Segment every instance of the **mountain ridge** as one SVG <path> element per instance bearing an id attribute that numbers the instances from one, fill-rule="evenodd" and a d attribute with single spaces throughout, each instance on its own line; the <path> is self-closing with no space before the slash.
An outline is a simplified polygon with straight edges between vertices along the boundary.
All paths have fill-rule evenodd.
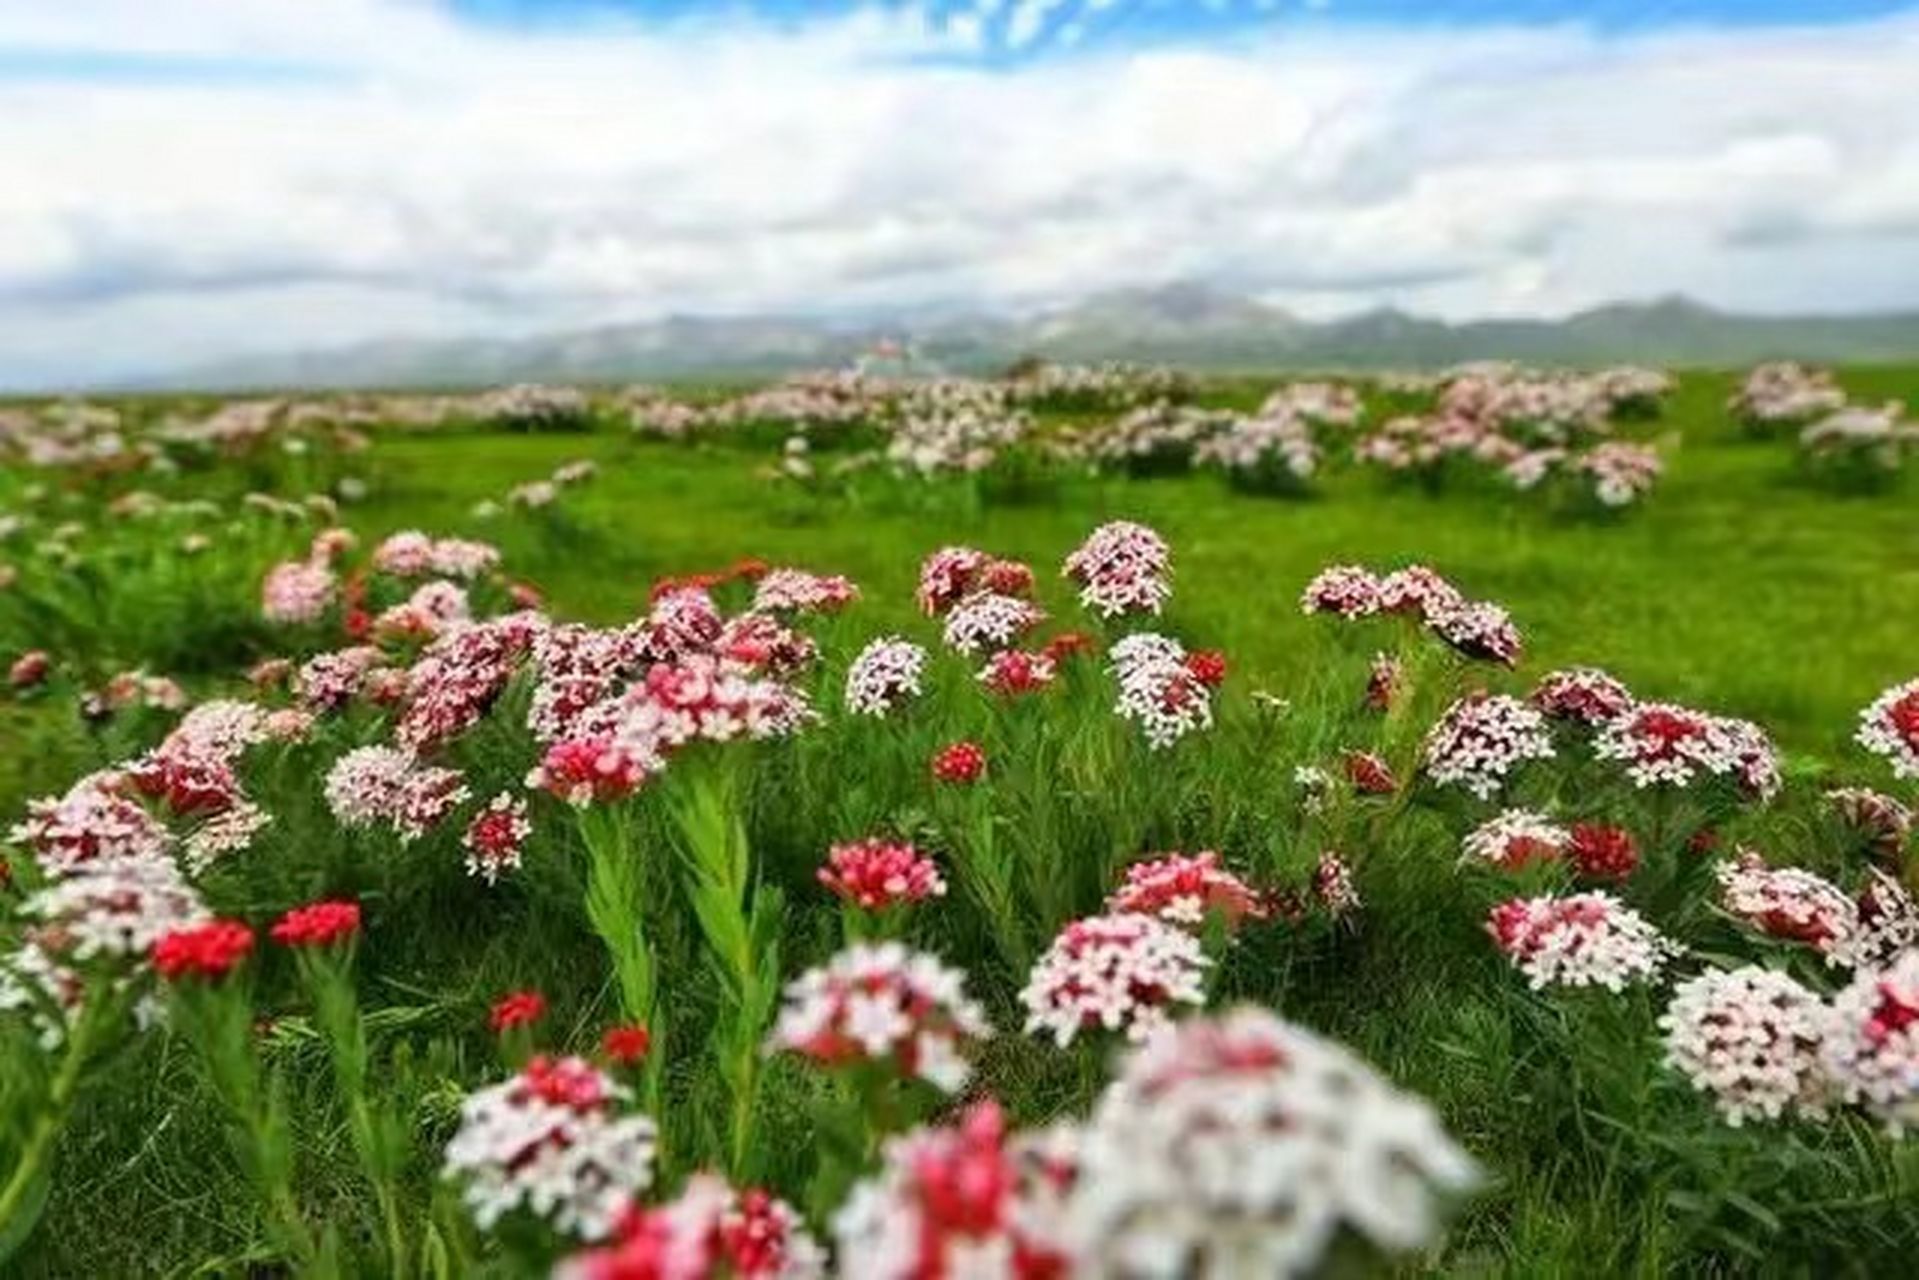
<path id="1" fill-rule="evenodd" d="M 1724 311 L 1682 296 L 1605 304 L 1558 319 L 1496 318 L 1449 322 L 1388 307 L 1318 322 L 1232 291 L 1184 283 L 1109 291 L 1022 318 L 979 312 L 922 313 L 913 320 L 880 316 L 834 320 L 775 314 L 735 316 L 677 315 L 520 338 L 389 339 L 334 349 L 237 358 L 124 380 L 115 390 L 392 389 L 477 386 L 529 381 L 589 383 L 765 377 L 850 362 L 882 340 L 906 340 L 925 363 L 954 372 L 995 371 L 1026 355 L 1071 362 L 1126 361 L 1169 364 L 1196 370 L 1297 372 L 1435 368 L 1488 358 L 1573 367 L 1632 362 L 1674 366 L 1742 365 L 1773 358 L 1866 362 L 1919 358 L 1919 311 L 1845 316 L 1753 316 Z"/>

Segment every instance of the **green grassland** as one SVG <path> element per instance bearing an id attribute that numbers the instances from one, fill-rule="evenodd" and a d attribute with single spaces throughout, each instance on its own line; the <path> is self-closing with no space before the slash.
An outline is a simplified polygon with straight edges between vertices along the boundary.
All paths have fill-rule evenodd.
<path id="1" fill-rule="evenodd" d="M 744 556 L 848 575 L 861 585 L 860 637 L 900 628 L 924 635 L 911 593 L 922 556 L 948 542 L 1031 560 L 1050 606 L 1068 606 L 1052 568 L 1099 521 L 1139 520 L 1175 548 L 1176 594 L 1170 625 L 1181 637 L 1225 650 L 1235 684 L 1301 700 L 1336 680 L 1363 678 L 1365 656 L 1299 612 L 1303 584 L 1323 566 L 1431 564 L 1474 595 L 1504 604 L 1527 642 L 1526 678 L 1563 664 L 1602 665 L 1642 695 L 1752 718 L 1776 736 L 1805 795 L 1825 780 L 1878 779 L 1850 738 L 1857 712 L 1884 687 L 1919 673 L 1919 488 L 1859 498 L 1809 486 L 1794 468 L 1790 442 L 1746 440 L 1723 412 L 1729 378 L 1689 375 L 1661 418 L 1627 430 L 1666 444 L 1668 475 L 1644 507 L 1596 520 L 1547 511 L 1526 495 L 1471 486 L 1430 494 L 1347 469 L 1307 500 L 1232 493 L 1216 476 L 1068 478 L 1024 502 L 983 502 L 961 485 L 814 498 L 759 475 L 775 448 L 653 442 L 606 429 L 589 434 L 382 434 L 354 467 L 370 494 L 341 518 L 368 540 L 402 527 L 498 541 L 515 576 L 538 583 L 558 614 L 605 622 L 634 616 L 661 575 L 721 569 Z M 1481 910 L 1450 871 L 1457 850 L 1434 824 L 1395 835 L 1392 856 L 1428 869 L 1379 877 L 1356 935 L 1310 947 L 1249 946 L 1228 984 L 1355 1044 L 1396 1079 L 1431 1098 L 1496 1178 L 1431 1268 L 1452 1275 L 1895 1274 L 1919 1242 L 1919 1153 L 1848 1123 L 1780 1140 L 1718 1127 L 1703 1104 L 1659 1073 L 1643 993 L 1615 1002 L 1549 1000 L 1527 994 L 1477 934 Z M 93 1084 L 64 1150 L 37 1240 L 15 1261 L 25 1276 L 249 1275 L 250 1211 L 180 1054 L 156 1037 Z M 395 1074 L 395 1089 L 415 1090 L 424 1125 L 458 1100 L 416 1081 L 485 1075 L 485 1003 L 502 990 L 536 985 L 555 997 L 554 1036 L 588 1037 L 605 1021 L 603 955 L 566 898 L 567 884 L 489 894 L 444 876 L 420 899 L 395 905 L 372 943 L 382 950 L 367 985 L 382 1041 L 409 1039 L 429 1066 Z M 89 734 L 67 703 L 0 708 L 0 820 L 123 745 Z M 986 1079 L 1024 1119 L 1083 1101 L 1078 1082 L 1010 1031 L 985 1064 Z M 471 508 L 564 462 L 588 458 L 599 475 L 545 512 L 475 519 Z M 356 1194 L 344 1137 L 309 1114 L 303 1193 L 319 1214 Z M 773 1073 L 766 1131 L 776 1181 L 808 1146 L 807 1094 L 783 1066 Z M 1842 375 L 1859 400 L 1919 399 L 1919 368 L 1869 368 Z M 1220 788 L 1279 786 L 1305 746 L 1338 746 L 1297 737 L 1272 747 L 1276 757 L 1236 767 Z M 830 911 L 801 912 L 792 921 L 789 967 L 829 950 Z M 230 644 L 223 670 L 260 643 L 249 631 L 184 653 L 183 678 L 198 691 L 220 686 L 221 671 L 194 669 L 193 654 Z M 95 667 L 140 660 L 155 638 L 132 619 L 121 636 L 99 636 Z M 830 824 L 835 779 L 775 825 L 810 835 Z M 1789 803 L 1769 828 L 1772 848 L 1792 859 L 1814 824 Z M 301 1056 L 318 1048 L 294 1042 L 287 1052 L 298 1110 Z M 1257 400 L 1252 383 L 1217 389 L 1232 404 Z M 0 633 L 0 657 L 35 640 Z M 167 483 L 221 492 L 220 477 Z M 238 583 L 233 600 L 253 600 L 258 577 Z M 183 617 L 173 626 L 207 626 L 212 617 Z"/>

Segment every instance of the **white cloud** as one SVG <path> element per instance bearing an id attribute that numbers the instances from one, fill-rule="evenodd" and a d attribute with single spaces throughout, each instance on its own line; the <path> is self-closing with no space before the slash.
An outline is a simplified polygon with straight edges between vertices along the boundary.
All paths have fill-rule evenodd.
<path id="1" fill-rule="evenodd" d="M 912 56 L 963 51 L 982 33 L 895 9 L 784 30 L 707 17 L 664 29 L 614 25 L 537 34 L 461 24 L 424 0 L 70 0 L 60 6 L 0 6 L 0 47 L 298 63 L 310 74 L 214 83 L 0 77 L 0 379 L 116 372 L 213 355 L 409 332 L 520 331 L 681 311 L 863 308 L 947 300 L 1024 304 L 1187 274 L 1254 290 L 1316 314 L 1390 302 L 1446 314 L 1567 310 L 1611 298 L 1686 290 L 1730 306 L 1826 310 L 1911 304 L 1919 255 L 1919 15 L 1827 29 L 1670 32 L 1604 37 L 1570 27 L 1526 31 L 1286 27 L 1224 47 L 1127 51 L 1098 45 L 1009 67 Z M 981 22 L 1060 24 L 1054 3 L 973 6 Z"/>

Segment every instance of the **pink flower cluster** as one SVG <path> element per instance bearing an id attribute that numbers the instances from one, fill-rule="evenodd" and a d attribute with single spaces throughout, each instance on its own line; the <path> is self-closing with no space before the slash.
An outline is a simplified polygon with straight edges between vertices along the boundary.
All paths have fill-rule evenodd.
<path id="1" fill-rule="evenodd" d="M 533 832 L 525 800 L 507 793 L 495 795 L 470 821 L 462 837 L 462 843 L 467 852 L 465 863 L 468 874 L 483 878 L 490 885 L 496 883 L 502 872 L 519 870 L 525 843 Z"/>
<path id="2" fill-rule="evenodd" d="M 1493 908 L 1486 925 L 1498 948 L 1526 975 L 1532 987 L 1600 985 L 1617 992 L 1629 984 L 1654 980 L 1679 949 L 1640 915 L 1603 891 L 1565 896 L 1510 900 Z"/>
<path id="3" fill-rule="evenodd" d="M 1423 748 L 1424 766 L 1429 777 L 1440 785 L 1459 785 L 1482 800 L 1491 799 L 1519 767 L 1528 761 L 1550 759 L 1555 753 L 1543 716 L 1536 708 L 1511 697 L 1480 692 L 1454 703 L 1428 733 Z"/>
<path id="4" fill-rule="evenodd" d="M 368 746 L 351 750 L 336 761 L 324 779 L 323 794 L 337 822 L 349 828 L 387 827 L 398 834 L 403 843 L 412 843 L 442 823 L 471 796 L 459 770 L 424 765 L 411 752 L 384 746 Z"/>
<path id="5" fill-rule="evenodd" d="M 917 903 L 946 894 L 947 885 L 934 862 L 907 843 L 871 837 L 857 842 L 836 845 L 830 850 L 828 864 L 818 871 L 818 880 L 837 897 L 864 910 L 877 911 L 896 906 Z"/>
<path id="6" fill-rule="evenodd" d="M 1530 866 L 1559 862 L 1568 850 L 1572 837 L 1569 831 L 1543 814 L 1531 810 L 1509 809 L 1477 827 L 1465 837 L 1462 846 L 1464 861 L 1498 868 L 1504 871 L 1516 871 Z"/>
<path id="7" fill-rule="evenodd" d="M 1346 565 L 1326 568 L 1305 587 L 1300 604 L 1306 614 L 1331 613 L 1347 620 L 1359 620 L 1383 613 L 1416 615 L 1436 637 L 1467 657 L 1516 666 L 1522 650 L 1522 639 L 1506 611 L 1494 603 L 1468 601 L 1457 589 L 1430 568 L 1416 565 L 1380 577 L 1363 567 Z"/>
<path id="8" fill-rule="evenodd" d="M 761 1190 L 737 1192 L 716 1174 L 696 1174 L 673 1201 L 652 1209 L 631 1209 L 621 1217 L 613 1243 L 565 1258 L 554 1271 L 554 1280 L 820 1280 L 826 1275 L 824 1254 L 793 1207 Z"/>
<path id="9" fill-rule="evenodd" d="M 964 994 L 964 974 L 941 963 L 936 957 L 892 943 L 856 944 L 789 984 L 771 1040 L 772 1049 L 793 1052 L 830 1067 L 848 1063 L 884 1063 L 902 1076 L 922 1079 L 951 1094 L 963 1087 L 971 1072 L 962 1049 L 992 1033 L 981 1008 Z"/>
<path id="10" fill-rule="evenodd" d="M 1886 691 L 1861 714 L 1857 740 L 1863 747 L 1889 760 L 1896 778 L 1919 779 L 1919 679 L 1914 679 Z"/>
<path id="11" fill-rule="evenodd" d="M 1117 520 L 1098 527 L 1064 562 L 1064 575 L 1080 585 L 1080 604 L 1108 618 L 1134 613 L 1159 614 L 1171 595 L 1171 550 L 1159 534 L 1145 525 Z"/>
<path id="12" fill-rule="evenodd" d="M 1175 1004 L 1199 1005 L 1204 1003 L 1203 971 L 1210 965 L 1194 935 L 1148 914 L 1118 913 L 1074 921 L 1060 933 L 1034 967 L 1020 998 L 1028 1011 L 1026 1031 L 1048 1033 L 1062 1049 L 1091 1028 L 1122 1032 L 1132 1041 L 1143 1040 L 1166 1025 Z"/>
<path id="13" fill-rule="evenodd" d="M 1127 867 L 1123 884 L 1107 899 L 1107 909 L 1114 913 L 1147 915 L 1183 928 L 1193 929 L 1216 917 L 1232 928 L 1247 919 L 1264 919 L 1269 913 L 1258 892 L 1234 873 L 1221 865 L 1218 853 L 1209 851 L 1191 855 L 1173 853 Z"/>
<path id="14" fill-rule="evenodd" d="M 1641 703 L 1600 727 L 1592 748 L 1599 759 L 1621 761 L 1634 785 L 1643 789 L 1661 784 L 1685 788 L 1704 777 L 1731 778 L 1743 793 L 1762 800 L 1771 798 L 1781 784 L 1776 753 L 1764 732 L 1750 722 L 1720 717 L 1665 703 Z"/>
<path id="15" fill-rule="evenodd" d="M 793 568 L 773 568 L 757 581 L 752 608 L 757 613 L 797 612 L 804 613 L 826 613 L 837 612 L 859 598 L 859 588 L 848 579 L 839 575 L 824 576 Z"/>

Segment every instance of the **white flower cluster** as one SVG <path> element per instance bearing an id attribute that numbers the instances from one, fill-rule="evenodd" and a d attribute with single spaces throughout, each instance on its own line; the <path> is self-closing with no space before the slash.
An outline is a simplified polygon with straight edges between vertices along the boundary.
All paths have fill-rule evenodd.
<path id="1" fill-rule="evenodd" d="M 1761 799 L 1769 799 L 1781 785 L 1776 752 L 1763 731 L 1749 722 L 1717 716 L 1666 703 L 1639 703 L 1601 727 L 1592 745 L 1597 758 L 1622 761 L 1633 784 L 1641 789 L 1663 784 L 1685 788 L 1704 776 L 1732 779 L 1745 791 Z"/>
<path id="2" fill-rule="evenodd" d="M 1453 704 L 1428 733 L 1423 748 L 1424 769 L 1436 784 L 1461 786 L 1481 800 L 1488 800 L 1498 793 L 1514 770 L 1527 761 L 1553 758 L 1554 748 L 1543 716 L 1538 710 L 1508 695 L 1473 694 Z"/>
<path id="3" fill-rule="evenodd" d="M 1302 489 L 1320 468 L 1321 452 L 1309 422 L 1297 413 L 1285 410 L 1264 410 L 1256 416 L 1235 418 L 1229 425 L 1200 444 L 1194 454 L 1197 464 L 1217 466 L 1242 482 L 1283 490 Z"/>
<path id="4" fill-rule="evenodd" d="M 1523 809 L 1508 809 L 1474 829 L 1462 840 L 1462 860 L 1506 870 L 1514 870 L 1536 863 L 1554 862 L 1561 859 L 1571 842 L 1571 832 L 1540 812 Z"/>
<path id="5" fill-rule="evenodd" d="M 1064 575 L 1081 585 L 1080 604 L 1108 618 L 1134 613 L 1158 615 L 1171 595 L 1171 550 L 1159 534 L 1145 525 L 1117 520 L 1098 527 L 1064 562 Z"/>
<path id="6" fill-rule="evenodd" d="M 1009 407 L 1003 394 L 980 391 L 962 395 L 936 395 L 923 391 L 910 398 L 892 427 L 885 455 L 896 471 L 923 479 L 950 472 L 975 473 L 989 468 L 1002 451 L 1016 446 L 1033 433 L 1034 423 L 1029 413 Z M 985 384 L 952 384 L 961 387 L 979 387 Z"/>
<path id="7" fill-rule="evenodd" d="M 1130 635 L 1112 644 L 1109 667 L 1121 689 L 1113 710 L 1120 719 L 1137 722 L 1153 750 L 1165 749 L 1194 731 L 1209 729 L 1214 721 L 1210 689 L 1187 667 L 1185 650 L 1178 642 L 1159 634 L 1142 632 Z"/>
<path id="8" fill-rule="evenodd" d="M 1129 1040 L 1142 1041 L 1168 1024 L 1170 1008 L 1176 1004 L 1199 1005 L 1204 1003 L 1203 973 L 1209 964 L 1195 935 L 1148 915 L 1123 913 L 1080 919 L 1066 926 L 1035 965 L 1020 998 L 1028 1011 L 1027 1032 L 1045 1032 L 1062 1048 L 1090 1027 L 1123 1032 Z"/>
<path id="9" fill-rule="evenodd" d="M 1222 1280 L 1316 1274 L 1339 1235 L 1352 1231 L 1386 1253 L 1430 1247 L 1439 1235 L 1444 1202 L 1475 1187 L 1480 1174 L 1424 1101 L 1400 1091 L 1349 1050 L 1257 1008 L 1241 1008 L 1218 1018 L 1192 1020 L 1130 1054 L 1080 1134 L 1078 1179 L 1070 1198 L 1070 1237 L 1080 1274 L 1158 1280 Z"/>
<path id="10" fill-rule="evenodd" d="M 393 829 L 405 844 L 419 839 L 471 797 L 459 770 L 424 766 L 410 752 L 378 745 L 357 748 L 342 755 L 328 771 L 322 790 L 330 811 L 341 825 L 353 828 L 384 826 Z"/>
<path id="11" fill-rule="evenodd" d="M 1711 969 L 1679 985 L 1659 1024 L 1665 1033 L 1665 1061 L 1700 1091 L 1709 1094 L 1727 1123 L 1738 1128 L 1750 1119 L 1777 1120 L 1789 1113 L 1815 1118 L 1824 1117 L 1832 1093 L 1819 1057 L 1827 1010 L 1818 996 L 1785 974 L 1755 965 L 1729 971 Z"/>
<path id="12" fill-rule="evenodd" d="M 1868 750 L 1885 757 L 1890 763 L 1896 778 L 1919 779 L 1919 679 L 1915 679 L 1887 690 L 1861 714 L 1856 740 Z"/>
<path id="13" fill-rule="evenodd" d="M 964 974 L 930 954 L 912 951 L 895 941 L 879 944 L 855 944 L 789 984 L 770 1042 L 772 1049 L 794 1052 L 830 1066 L 850 1061 L 888 1061 L 903 1075 L 923 1079 L 950 1093 L 963 1087 L 971 1072 L 961 1048 L 992 1033 L 983 1010 L 964 993 Z"/>
<path id="14" fill-rule="evenodd" d="M 878 638 L 868 643 L 850 665 L 846 676 L 845 701 L 848 710 L 857 715 L 885 717 L 904 702 L 922 694 L 922 677 L 928 655 L 922 647 L 896 635 Z"/>
<path id="15" fill-rule="evenodd" d="M 1756 429 L 1798 424 L 1842 409 L 1846 403 L 1845 393 L 1836 385 L 1830 373 L 1789 362 L 1775 362 L 1757 366 L 1750 371 L 1729 405 L 1732 412 Z"/>
<path id="16" fill-rule="evenodd" d="M 1015 596 L 980 590 L 968 595 L 953 607 L 944 620 L 943 641 L 948 648 L 967 656 L 1011 647 L 1046 619 L 1046 613 L 1031 601 Z"/>
<path id="17" fill-rule="evenodd" d="M 635 1196 L 651 1183 L 657 1143 L 657 1127 L 646 1115 L 617 1115 L 614 1105 L 627 1099 L 627 1091 L 581 1058 L 538 1058 L 514 1077 L 471 1094 L 460 1106 L 460 1126 L 446 1146 L 443 1175 L 463 1183 L 463 1199 L 478 1226 L 488 1231 L 516 1209 L 531 1212 L 561 1233 L 589 1241 L 608 1239 Z"/>
<path id="18" fill-rule="evenodd" d="M 1551 986 L 1602 986 L 1617 992 L 1629 984 L 1654 980 L 1679 950 L 1649 922 L 1608 893 L 1590 892 L 1565 896 L 1510 900 L 1494 908 L 1487 921 L 1488 932 L 1535 989 Z"/>

